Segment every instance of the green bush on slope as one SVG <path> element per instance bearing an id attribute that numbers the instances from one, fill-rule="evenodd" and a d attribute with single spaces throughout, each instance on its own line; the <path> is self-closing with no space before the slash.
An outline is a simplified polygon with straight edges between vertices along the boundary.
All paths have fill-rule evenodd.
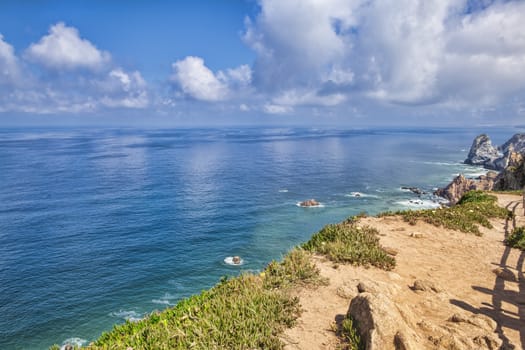
<path id="1" fill-rule="evenodd" d="M 515 228 L 509 237 L 506 238 L 505 242 L 508 246 L 519 249 L 525 251 L 525 227 L 521 226 L 523 227 L 519 227 Z"/>
<path id="2" fill-rule="evenodd" d="M 448 208 L 431 209 L 425 210 L 409 211 L 387 212 L 378 216 L 398 215 L 402 216 L 405 221 L 413 225 L 419 220 L 423 221 L 438 227 L 444 227 L 450 229 L 473 234 L 480 235 L 479 225 L 488 228 L 492 228 L 492 225 L 488 219 L 495 218 L 510 218 L 513 214 L 508 210 L 497 205 L 497 198 L 494 196 L 482 191 L 470 191 L 465 194 L 456 205 Z"/>

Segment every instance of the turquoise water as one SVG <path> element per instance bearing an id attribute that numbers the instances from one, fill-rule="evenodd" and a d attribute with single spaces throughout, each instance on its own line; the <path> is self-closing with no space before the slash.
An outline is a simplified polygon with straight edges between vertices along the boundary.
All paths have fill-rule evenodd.
<path id="1" fill-rule="evenodd" d="M 137 319 L 154 310 L 173 305 L 182 298 L 210 287 L 223 275 L 236 275 L 241 271 L 262 269 L 272 259 L 278 259 L 291 247 L 307 239 L 324 225 L 364 211 L 372 214 L 386 210 L 436 206 L 435 199 L 429 194 L 420 199 L 410 192 L 401 190 L 401 186 L 416 186 L 428 192 L 447 183 L 459 172 L 472 176 L 483 173 L 482 169 L 461 164 L 473 139 L 481 130 L 398 129 L 346 130 L 273 128 L 269 129 L 236 129 L 132 130 L 62 129 L 0 129 L 0 349 L 45 349 L 52 344 L 69 342 L 86 343 L 125 319 Z M 496 144 L 502 143 L 519 129 L 489 130 Z M 318 208 L 300 208 L 296 203 L 313 197 L 323 204 Z M 223 259 L 234 255 L 243 257 L 243 266 L 230 266 Z"/>

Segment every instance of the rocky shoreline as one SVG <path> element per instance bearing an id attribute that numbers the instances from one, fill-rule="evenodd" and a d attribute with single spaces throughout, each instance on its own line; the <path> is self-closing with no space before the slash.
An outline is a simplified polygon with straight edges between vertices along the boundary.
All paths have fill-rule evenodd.
<path id="1" fill-rule="evenodd" d="M 490 138 L 485 134 L 481 134 L 474 139 L 467 158 L 463 163 L 468 164 L 482 166 L 488 170 L 488 173 L 475 179 L 468 179 L 461 174 L 454 178 L 450 184 L 443 188 L 438 189 L 434 194 L 448 200 L 451 205 L 455 204 L 465 193 L 471 190 L 495 190 L 499 191 L 510 190 L 522 190 L 525 186 L 525 134 L 516 134 L 501 146 L 494 147 Z"/>

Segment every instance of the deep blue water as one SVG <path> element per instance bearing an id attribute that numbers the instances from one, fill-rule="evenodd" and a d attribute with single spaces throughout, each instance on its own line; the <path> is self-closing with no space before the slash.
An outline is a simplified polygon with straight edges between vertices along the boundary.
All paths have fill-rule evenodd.
<path id="1" fill-rule="evenodd" d="M 408 202 L 417 199 L 412 193 L 400 190 L 400 186 L 417 186 L 428 191 L 444 185 L 458 172 L 474 175 L 482 170 L 461 164 L 474 137 L 481 131 L 488 131 L 498 145 L 520 130 L 424 130 L 420 129 L 394 130 L 245 129 L 144 130 L 48 129 L 0 129 L 0 349 L 45 349 L 54 343 L 63 344 L 65 340 L 91 341 L 113 325 L 174 304 L 178 300 L 211 286 L 223 275 L 236 275 L 241 271 L 262 269 L 272 259 L 277 259 L 294 245 L 306 240 L 324 225 L 364 211 L 372 214 L 391 209 L 434 205 L 429 196 L 421 205 Z M 296 202 L 314 197 L 324 205 L 319 208 L 300 208 Z M 224 264 L 224 257 L 241 255 L 245 262 L 241 267 Z"/>

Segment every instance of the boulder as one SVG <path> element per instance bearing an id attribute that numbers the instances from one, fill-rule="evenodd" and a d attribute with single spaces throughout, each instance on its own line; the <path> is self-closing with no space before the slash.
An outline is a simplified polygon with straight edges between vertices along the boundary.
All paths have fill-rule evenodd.
<path id="1" fill-rule="evenodd" d="M 485 133 L 476 137 L 473 142 L 466 160 L 464 162 L 465 164 L 478 165 L 483 166 L 489 169 L 496 169 L 494 162 L 501 157 L 501 155 L 497 148 L 493 146 L 491 140 Z"/>
<path id="2" fill-rule="evenodd" d="M 442 291 L 442 289 L 437 287 L 432 281 L 424 280 L 416 280 L 411 288 L 411 289 L 415 291 L 430 292 L 434 292 L 438 293 Z"/>
<path id="3" fill-rule="evenodd" d="M 414 341 L 418 338 L 414 331 L 410 329 L 407 323 L 392 300 L 383 294 L 374 294 L 364 291 L 351 300 L 348 314 L 359 326 L 359 332 L 367 350 L 371 350 L 392 349 L 392 343 L 397 350 L 406 349 L 406 350 L 419 348 Z"/>

